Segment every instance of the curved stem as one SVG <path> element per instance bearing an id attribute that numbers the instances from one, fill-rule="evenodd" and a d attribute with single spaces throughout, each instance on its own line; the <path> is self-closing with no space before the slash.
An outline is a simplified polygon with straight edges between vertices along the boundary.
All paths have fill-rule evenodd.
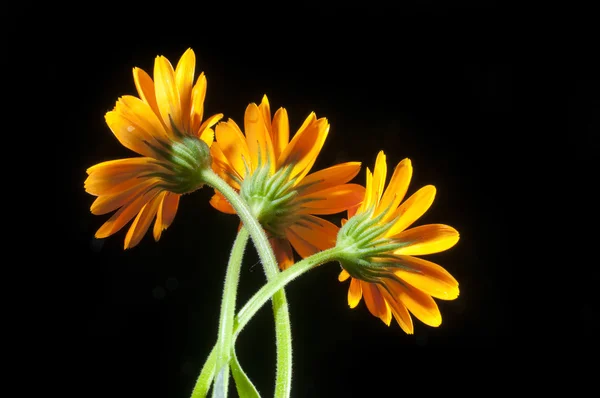
<path id="1" fill-rule="evenodd" d="M 308 257 L 295 264 L 286 270 L 280 273 L 266 284 L 257 292 L 252 297 L 239 312 L 235 319 L 232 340 L 232 346 L 242 330 L 263 305 L 275 294 L 287 284 L 301 275 L 319 265 L 335 260 L 339 257 L 342 250 L 338 248 L 331 248 Z M 203 385 L 209 386 L 216 369 L 216 345 L 208 357 L 203 367 L 198 382 L 202 381 Z M 198 398 L 206 396 L 199 394 L 203 391 L 208 391 L 208 388 L 201 390 L 201 385 L 198 390 L 198 395 L 193 395 L 193 398 Z"/>
<path id="2" fill-rule="evenodd" d="M 216 345 L 216 377 L 212 395 L 213 398 L 226 398 L 227 396 L 230 372 L 229 364 L 232 347 L 232 339 L 238 283 L 244 253 L 249 236 L 248 230 L 243 226 L 239 231 L 234 242 L 231 252 L 227 268 L 222 299 L 218 333 L 218 337 Z"/>
<path id="3" fill-rule="evenodd" d="M 211 169 L 207 168 L 201 171 L 203 179 L 206 183 L 221 193 L 230 203 L 249 232 L 257 251 L 268 282 L 280 274 L 279 268 L 267 236 L 263 229 L 253 215 L 244 201 L 234 189 Z M 275 398 L 289 398 L 291 390 L 292 362 L 291 327 L 287 302 L 284 290 L 281 290 L 272 295 L 272 300 L 275 324 L 277 359 L 275 393 Z"/>

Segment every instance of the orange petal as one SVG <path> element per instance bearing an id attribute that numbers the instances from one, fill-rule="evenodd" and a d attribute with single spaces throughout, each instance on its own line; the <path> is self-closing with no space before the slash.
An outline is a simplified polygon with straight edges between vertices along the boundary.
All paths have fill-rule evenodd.
<path id="1" fill-rule="evenodd" d="M 429 224 L 420 226 L 406 230 L 390 238 L 407 244 L 394 252 L 395 254 L 406 255 L 425 255 L 444 251 L 454 246 L 459 241 L 459 234 L 457 230 L 447 225 L 439 224 Z"/>
<path id="2" fill-rule="evenodd" d="M 361 288 L 365 303 L 371 314 L 381 319 L 386 325 L 390 325 L 392 315 L 391 314 L 390 308 L 379 291 L 376 285 L 368 282 L 360 281 Z"/>
<path id="3" fill-rule="evenodd" d="M 436 190 L 433 185 L 427 185 L 418 190 L 397 209 L 390 218 L 391 219 L 398 217 L 394 224 L 386 233 L 386 237 L 393 236 L 403 231 L 407 228 L 426 212 L 434 201 Z"/>
<path id="4" fill-rule="evenodd" d="M 386 157 L 383 151 L 380 151 L 377 156 L 373 174 L 372 186 L 371 203 L 376 206 L 378 205 L 383 194 L 385 184 L 387 176 L 387 168 Z"/>
<path id="5" fill-rule="evenodd" d="M 246 167 L 251 167 L 251 159 L 249 150 L 244 136 L 238 126 L 230 118 L 228 121 L 217 124 L 215 131 L 216 141 L 229 164 L 238 175 L 244 179 Z"/>
<path id="6" fill-rule="evenodd" d="M 156 100 L 154 85 L 152 78 L 143 70 L 138 67 L 133 68 L 134 81 L 139 95 L 142 100 L 149 105 L 153 112 L 160 118 L 160 112 Z"/>
<path id="7" fill-rule="evenodd" d="M 152 143 L 155 141 L 151 134 L 129 120 L 123 114 L 116 111 L 110 111 L 105 114 L 105 121 L 115 136 L 122 145 L 131 150 L 143 156 L 159 159 L 162 157 L 144 142 L 145 141 Z"/>
<path id="8" fill-rule="evenodd" d="M 193 50 L 189 47 L 185 52 L 180 59 L 175 70 L 175 80 L 180 100 L 182 131 L 190 133 L 191 131 L 191 126 L 190 122 L 192 98 L 192 92 L 193 80 L 195 72 L 195 55 Z"/>
<path id="9" fill-rule="evenodd" d="M 272 141 L 273 141 L 272 127 L 271 122 L 271 116 L 270 105 L 268 99 L 266 95 L 263 95 L 263 97 L 259 106 L 259 109 L 263 117 L 266 126 Z"/>
<path id="10" fill-rule="evenodd" d="M 414 329 L 412 319 L 405 305 L 401 302 L 397 300 L 390 295 L 385 288 L 378 286 L 379 290 L 388 304 L 391 310 L 392 314 L 403 331 L 408 334 L 414 334 Z"/>
<path id="11" fill-rule="evenodd" d="M 220 147 L 219 143 L 215 143 L 210 149 L 213 163 L 212 166 L 215 172 L 216 172 L 231 186 L 238 191 L 240 189 L 240 185 L 236 180 L 236 178 L 241 181 L 243 178 L 229 163 L 228 159 L 223 153 Z"/>
<path id="12" fill-rule="evenodd" d="M 361 162 L 345 162 L 307 175 L 296 188 L 301 191 L 302 195 L 307 195 L 314 192 L 321 191 L 328 188 L 346 183 L 355 177 L 358 173 L 361 166 Z"/>
<path id="13" fill-rule="evenodd" d="M 391 291 L 393 298 L 403 303 L 414 316 L 427 325 L 435 327 L 440 326 L 442 319 L 437 305 L 431 296 L 418 289 L 407 284 L 403 284 L 397 281 L 389 280 L 385 283 Z"/>
<path id="14" fill-rule="evenodd" d="M 224 213 L 229 214 L 236 214 L 235 210 L 223 195 L 219 192 L 215 190 L 215 194 L 211 198 L 209 203 L 216 209 Z"/>
<path id="15" fill-rule="evenodd" d="M 403 267 L 394 270 L 394 274 L 407 283 L 419 289 L 427 294 L 440 299 L 449 300 L 457 298 L 459 294 L 459 290 L 458 283 L 452 275 L 442 267 L 432 262 L 417 257 L 407 256 L 399 256 L 398 263 Z"/>
<path id="16" fill-rule="evenodd" d="M 222 119 L 223 114 L 215 114 L 205 120 L 200 126 L 198 130 L 193 133 L 197 136 L 205 141 L 208 145 L 210 147 L 213 141 L 214 137 L 214 132 L 212 133 L 213 137 L 209 136 L 211 129 L 216 123 Z"/>
<path id="17" fill-rule="evenodd" d="M 364 197 L 365 188 L 357 184 L 345 184 L 329 188 L 307 195 L 301 195 L 300 200 L 307 200 L 307 202 L 302 204 L 302 213 L 322 215 L 333 214 L 345 211 L 350 208 L 359 205 Z"/>
<path id="18" fill-rule="evenodd" d="M 355 213 L 362 213 L 369 209 L 374 202 L 373 195 L 373 177 L 371 171 L 367 166 L 366 170 L 366 174 L 365 195 L 363 201 L 357 209 Z M 349 213 L 348 218 L 352 217 Z"/>
<path id="19" fill-rule="evenodd" d="M 317 120 L 313 111 L 280 156 L 281 162 L 278 168 L 283 168 L 288 165 L 293 166 L 290 178 L 297 178 L 298 183 L 309 172 L 317 157 L 324 143 L 329 131 L 329 125 L 325 117 Z"/>
<path id="20" fill-rule="evenodd" d="M 270 240 L 275 256 L 280 268 L 282 271 L 288 268 L 294 264 L 294 260 L 292 248 L 290 244 L 287 240 L 278 238 L 271 238 Z"/>
<path id="21" fill-rule="evenodd" d="M 155 58 L 154 74 L 155 90 L 158 107 L 162 118 L 166 125 L 171 129 L 171 120 L 181 132 L 185 131 L 182 121 L 182 112 L 180 102 L 180 98 L 175 79 L 175 73 L 171 64 L 167 58 L 163 56 L 159 56 Z"/>
<path id="22" fill-rule="evenodd" d="M 127 189 L 125 185 L 121 185 L 125 182 L 129 182 L 149 173 L 160 171 L 165 172 L 163 168 L 152 161 L 151 158 L 142 157 L 131 158 L 108 161 L 97 164 L 87 169 L 88 176 L 84 182 L 84 187 L 87 192 L 95 196 L 113 194 Z"/>
<path id="23" fill-rule="evenodd" d="M 277 160 L 277 165 L 282 163 L 281 155 L 287 146 L 289 142 L 289 121 L 287 112 L 285 108 L 279 108 L 276 112 L 273 118 L 271 129 L 272 133 L 272 139 L 274 150 L 275 155 Z"/>
<path id="24" fill-rule="evenodd" d="M 144 139 L 154 141 L 164 141 L 169 138 L 160 118 L 160 116 L 156 115 L 149 105 L 137 97 L 126 95 L 121 97 L 120 97 L 116 105 L 115 110 L 141 130 L 145 135 Z"/>
<path id="25" fill-rule="evenodd" d="M 115 210 L 134 200 L 145 192 L 160 185 L 161 179 L 152 177 L 154 178 L 142 178 L 135 180 L 133 180 L 134 184 L 127 184 L 127 189 L 113 194 L 98 196 L 92 204 L 90 209 L 92 214 L 99 215 L 105 214 Z"/>
<path id="26" fill-rule="evenodd" d="M 160 188 L 155 187 L 146 191 L 134 198 L 128 203 L 122 207 L 107 221 L 99 228 L 95 235 L 96 238 L 105 238 L 117 232 L 126 224 L 151 200 L 161 191 Z"/>
<path id="27" fill-rule="evenodd" d="M 159 194 L 149 201 L 140 211 L 130 227 L 126 235 L 124 245 L 124 249 L 128 249 L 136 246 L 141 240 L 146 233 L 157 212 L 158 208 L 163 196 Z"/>
<path id="28" fill-rule="evenodd" d="M 167 229 L 173 221 L 176 214 L 179 202 L 180 195 L 166 191 L 160 194 L 163 198 L 160 202 L 156 217 L 156 219 L 153 230 L 154 240 L 157 241 L 160 239 L 163 230 Z"/>
<path id="29" fill-rule="evenodd" d="M 247 142 L 254 170 L 260 165 L 264 167 L 268 164 L 272 173 L 274 172 L 276 165 L 271 137 L 264 121 L 262 113 L 256 104 L 252 103 L 247 106 L 244 118 L 244 128 Z"/>
<path id="30" fill-rule="evenodd" d="M 338 277 L 338 279 L 341 283 L 342 282 L 346 280 L 350 277 L 350 274 L 344 269 L 342 269 Z"/>
<path id="31" fill-rule="evenodd" d="M 348 292 L 348 303 L 350 308 L 355 308 L 361 300 L 362 296 L 362 289 L 360 280 L 351 277 L 351 280 Z"/>
<path id="32" fill-rule="evenodd" d="M 197 79 L 196 83 L 192 90 L 192 98 L 190 115 L 191 119 L 191 131 L 197 134 L 202 123 L 204 110 L 204 104 L 206 93 L 207 85 L 207 81 L 204 73 L 201 73 Z"/>
<path id="33" fill-rule="evenodd" d="M 335 246 L 339 228 L 332 223 L 328 221 L 314 216 L 306 215 L 306 221 L 301 224 L 296 223 L 286 230 L 286 236 L 299 255 L 304 258 L 320 251 L 328 249 Z"/>
<path id="34" fill-rule="evenodd" d="M 390 220 L 398 206 L 404 198 L 408 189 L 412 174 L 412 165 L 410 159 L 407 158 L 401 161 L 395 168 L 389 183 L 385 191 L 381 201 L 376 211 L 375 216 L 379 215 L 382 212 L 387 210 L 388 212 L 381 221 L 382 224 Z"/>

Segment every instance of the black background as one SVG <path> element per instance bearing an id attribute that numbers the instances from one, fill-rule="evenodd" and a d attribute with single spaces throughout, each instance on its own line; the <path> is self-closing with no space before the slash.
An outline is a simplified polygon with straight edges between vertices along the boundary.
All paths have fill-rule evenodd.
<path id="1" fill-rule="evenodd" d="M 598 274 L 589 258 L 576 258 L 593 238 L 584 231 L 592 216 L 593 159 L 598 148 L 598 63 L 594 61 L 593 27 L 583 11 L 567 15 L 542 9 L 530 14 L 488 3 L 450 7 L 427 4 L 384 9 L 351 7 L 335 9 L 268 7 L 230 14 L 230 10 L 177 9 L 174 4 L 147 14 L 112 14 L 94 19 L 95 9 L 72 18 L 52 19 L 40 28 L 38 54 L 45 66 L 36 74 L 53 96 L 48 106 L 64 128 L 51 140 L 56 147 L 55 220 L 60 230 L 52 237 L 62 266 L 53 276 L 60 275 L 62 338 L 74 354 L 63 372 L 72 384 L 86 389 L 84 396 L 187 397 L 216 337 L 220 296 L 225 267 L 238 222 L 235 216 L 218 213 L 207 203 L 213 191 L 204 189 L 182 198 L 176 220 L 156 244 L 149 234 L 134 250 L 122 250 L 125 229 L 102 242 L 92 236 L 107 218 L 89 213 L 93 197 L 83 190 L 86 168 L 99 162 L 136 155 L 120 145 L 103 121 L 120 95 L 136 94 L 131 71 L 135 65 L 151 73 L 155 56 L 164 54 L 174 64 L 190 46 L 197 54 L 197 72 L 204 71 L 209 79 L 205 114 L 223 113 L 241 124 L 246 105 L 268 95 L 272 109 L 287 107 L 293 132 L 311 111 L 328 118 L 332 128 L 314 170 L 353 159 L 364 163 L 356 182 L 364 183 L 364 166 L 372 167 L 378 150 L 385 150 L 390 168 L 405 157 L 412 158 L 414 174 L 409 193 L 428 183 L 437 186 L 436 202 L 419 223 L 440 222 L 456 227 L 462 240 L 450 251 L 426 257 L 446 267 L 460 282 L 461 294 L 457 300 L 439 303 L 444 323 L 433 329 L 415 320 L 415 334 L 407 337 L 393 321 L 391 328 L 369 314 L 363 303 L 351 311 L 346 302 L 347 285 L 337 282 L 338 265 L 329 263 L 293 282 L 287 289 L 293 330 L 294 362 L 293 396 L 380 396 L 392 388 L 399 394 L 417 389 L 446 389 L 434 381 L 453 373 L 455 386 L 475 377 L 476 370 L 498 376 L 498 364 L 508 357 L 512 367 L 548 356 L 548 347 L 573 349 L 579 356 L 597 345 L 598 311 L 593 299 Z M 240 362 L 264 396 L 272 395 L 274 372 L 274 337 L 270 308 L 264 307 L 236 343 Z M 238 300 L 244 303 L 265 280 L 253 248 L 249 249 L 243 269 Z M 496 381 L 515 380 L 504 373 Z"/>

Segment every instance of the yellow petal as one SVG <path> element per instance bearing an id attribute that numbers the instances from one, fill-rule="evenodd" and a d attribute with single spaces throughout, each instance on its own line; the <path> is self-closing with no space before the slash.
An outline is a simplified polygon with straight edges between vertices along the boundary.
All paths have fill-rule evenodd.
<path id="1" fill-rule="evenodd" d="M 380 151 L 377 156 L 374 170 L 373 175 L 371 203 L 376 206 L 378 205 L 383 194 L 385 184 L 387 176 L 387 168 L 386 157 L 383 151 Z"/>
<path id="2" fill-rule="evenodd" d="M 394 224 L 386 233 L 386 237 L 393 236 L 403 231 L 407 228 L 426 212 L 434 201 L 436 190 L 433 185 L 427 185 L 418 190 L 397 209 L 390 218 L 391 219 L 398 217 Z"/>
<path id="3" fill-rule="evenodd" d="M 272 142 L 273 140 L 272 128 L 271 121 L 271 116 L 270 105 L 268 99 L 266 95 L 263 95 L 263 97 L 259 106 L 259 109 L 262 115 L 270 137 Z"/>
<path id="4" fill-rule="evenodd" d="M 115 136 L 122 145 L 131 150 L 143 156 L 159 159 L 161 158 L 159 154 L 150 148 L 144 141 L 154 142 L 154 138 L 150 134 L 139 127 L 123 116 L 122 114 L 115 111 L 108 111 L 105 116 L 105 121 Z"/>
<path id="5" fill-rule="evenodd" d="M 452 300 L 458 297 L 459 293 L 458 283 L 452 275 L 442 267 L 432 262 L 417 257 L 407 256 L 399 256 L 398 263 L 403 267 L 394 270 L 394 274 L 399 278 L 407 283 L 436 298 L 447 300 Z"/>
<path id="6" fill-rule="evenodd" d="M 389 221 L 400 204 L 406 195 L 412 175 L 412 165 L 410 159 L 406 158 L 399 163 L 394 170 L 390 182 L 385 190 L 384 194 L 375 214 L 375 217 L 387 209 L 387 214 L 382 218 L 381 223 L 385 223 Z"/>
<path id="7" fill-rule="evenodd" d="M 328 188 L 346 183 L 355 177 L 358 173 L 361 166 L 361 162 L 346 162 L 308 174 L 296 188 L 297 190 L 301 191 L 302 195 L 307 195 L 314 192 L 321 191 Z"/>
<path id="8" fill-rule="evenodd" d="M 239 174 L 229 163 L 228 159 L 223 153 L 218 142 L 211 146 L 210 150 L 213 163 L 212 166 L 215 172 L 222 178 L 231 186 L 238 191 L 240 188 L 238 181 L 243 180 L 243 176 L 239 175 Z"/>
<path id="9" fill-rule="evenodd" d="M 397 300 L 390 295 L 385 288 L 378 286 L 381 293 L 388 304 L 395 319 L 403 331 L 408 334 L 414 334 L 414 329 L 412 319 L 405 305 L 401 302 Z"/>
<path id="10" fill-rule="evenodd" d="M 289 121 L 287 112 L 285 108 L 279 108 L 276 112 L 273 118 L 271 129 L 272 129 L 272 139 L 274 150 L 275 155 L 277 160 L 277 165 L 282 163 L 281 155 L 287 146 L 289 142 Z"/>
<path id="11" fill-rule="evenodd" d="M 205 141 L 208 145 L 210 147 L 213 141 L 214 137 L 214 131 L 213 133 L 213 137 L 209 136 L 211 129 L 216 123 L 222 119 L 223 114 L 215 114 L 205 120 L 200 126 L 198 130 L 193 133 L 197 136 Z"/>
<path id="12" fill-rule="evenodd" d="M 458 231 L 448 225 L 438 224 L 429 224 L 420 226 L 406 230 L 390 238 L 407 244 L 394 252 L 395 254 L 406 255 L 425 255 L 444 251 L 454 246 L 459 241 L 459 235 Z"/>
<path id="13" fill-rule="evenodd" d="M 222 152 L 227 159 L 229 164 L 237 174 L 243 178 L 246 174 L 245 171 L 246 167 L 251 168 L 251 159 L 249 150 L 244 136 L 238 126 L 230 118 L 228 121 L 217 124 L 215 131 L 216 143 L 220 148 Z"/>
<path id="14" fill-rule="evenodd" d="M 116 111 L 140 129 L 145 135 L 144 139 L 153 143 L 155 141 L 165 141 L 168 137 L 167 133 L 160 119 L 160 116 L 157 116 L 147 103 L 136 97 L 126 95 L 119 98 L 115 108 Z"/>
<path id="15" fill-rule="evenodd" d="M 143 70 L 138 67 L 133 68 L 134 81 L 139 95 L 142 100 L 149 105 L 153 112 L 160 118 L 160 112 L 156 100 L 154 85 L 152 78 Z"/>
<path id="16" fill-rule="evenodd" d="M 221 193 L 217 191 L 211 198 L 209 202 L 214 208 L 224 213 L 229 214 L 236 214 L 236 212 L 229 202 L 227 200 Z"/>
<path id="17" fill-rule="evenodd" d="M 171 64 L 167 58 L 163 56 L 158 56 L 155 61 L 154 74 L 155 89 L 157 102 L 160 113 L 163 120 L 166 125 L 171 129 L 171 120 L 181 132 L 185 131 L 182 121 L 182 112 L 180 104 L 180 98 L 175 79 L 175 73 Z"/>
<path id="18" fill-rule="evenodd" d="M 350 277 L 350 274 L 344 269 L 342 269 L 338 277 L 338 279 L 341 283 L 342 282 L 346 280 Z"/>
<path id="19" fill-rule="evenodd" d="M 192 98 L 192 88 L 195 71 L 195 55 L 192 49 L 190 48 L 183 54 L 178 63 L 175 70 L 175 80 L 180 100 L 182 131 L 191 132 L 191 126 L 190 122 Z"/>
<path id="20" fill-rule="evenodd" d="M 360 280 L 351 277 L 351 280 L 348 292 L 348 303 L 350 308 L 355 308 L 361 300 L 362 296 L 362 289 Z"/>
<path id="21" fill-rule="evenodd" d="M 147 232 L 150 225 L 155 216 L 162 198 L 161 194 L 157 195 L 142 208 L 133 222 L 128 231 L 125 238 L 124 249 L 128 249 L 136 246 Z"/>
<path id="22" fill-rule="evenodd" d="M 141 178 L 133 181 L 133 184 L 127 184 L 126 189 L 122 191 L 107 195 L 98 196 L 92 204 L 90 209 L 92 214 L 99 215 L 105 214 L 115 210 L 134 200 L 142 194 L 152 188 L 160 185 L 161 179 L 153 177 L 154 178 Z"/>
<path id="23" fill-rule="evenodd" d="M 294 224 L 286 230 L 286 236 L 299 255 L 304 258 L 318 252 L 335 246 L 339 227 L 328 221 L 314 216 L 306 215 L 306 220 L 301 224 Z"/>
<path id="24" fill-rule="evenodd" d="M 278 168 L 283 168 L 288 165 L 293 165 L 290 178 L 297 178 L 298 183 L 309 172 L 317 157 L 324 143 L 329 131 L 329 125 L 325 117 L 317 120 L 313 111 L 309 116 L 300 129 L 292 139 L 281 155 L 281 163 Z"/>
<path id="25" fill-rule="evenodd" d="M 261 112 L 256 104 L 252 103 L 247 106 L 244 119 L 244 126 L 246 138 L 254 170 L 260 165 L 264 167 L 268 164 L 270 167 L 271 173 L 275 171 L 276 164 L 271 137 L 268 131 Z"/>
<path id="26" fill-rule="evenodd" d="M 366 175 L 365 194 L 363 202 L 359 206 L 354 214 L 360 213 L 359 214 L 364 212 L 369 209 L 373 201 L 373 178 L 371 171 L 367 166 L 366 171 Z M 352 215 L 348 214 L 349 219 Z"/>
<path id="27" fill-rule="evenodd" d="M 108 161 L 97 164 L 87 169 L 88 176 L 84 182 L 84 189 L 89 193 L 96 196 L 113 194 L 128 189 L 128 185 L 134 182 L 141 176 L 154 172 L 165 171 L 162 167 L 153 162 L 150 158 L 142 157 L 131 158 Z"/>
<path id="28" fill-rule="evenodd" d="M 151 200 L 162 190 L 156 187 L 146 191 L 142 194 L 132 199 L 133 200 L 122 207 L 107 221 L 97 230 L 95 237 L 100 239 L 105 238 L 117 232 L 126 224 Z"/>
<path id="29" fill-rule="evenodd" d="M 368 282 L 360 281 L 361 288 L 365 303 L 367 307 L 371 314 L 381 319 L 386 325 L 390 325 L 392 315 L 389 307 L 387 303 L 379 291 L 376 285 Z"/>
<path id="30" fill-rule="evenodd" d="M 197 134 L 202 123 L 204 110 L 204 104 L 206 93 L 207 85 L 207 81 L 204 73 L 201 73 L 197 79 L 196 83 L 193 88 L 192 91 L 191 117 L 191 131 L 196 134 Z"/>
<path id="31" fill-rule="evenodd" d="M 397 281 L 389 280 L 385 282 L 391 292 L 391 294 L 396 300 L 401 301 L 414 316 L 422 322 L 429 326 L 436 327 L 440 325 L 442 320 L 438 307 L 432 297 L 418 289 L 409 285 L 401 283 Z"/>
<path id="32" fill-rule="evenodd" d="M 300 196 L 299 200 L 307 200 L 307 202 L 302 204 L 302 213 L 321 215 L 334 214 L 345 211 L 350 208 L 360 204 L 364 196 L 365 188 L 357 184 L 345 184 L 332 187 L 307 195 Z"/>
<path id="33" fill-rule="evenodd" d="M 275 256 L 280 268 L 282 271 L 288 268 L 294 264 L 293 252 L 290 244 L 287 240 L 278 238 L 271 238 L 270 240 Z"/>

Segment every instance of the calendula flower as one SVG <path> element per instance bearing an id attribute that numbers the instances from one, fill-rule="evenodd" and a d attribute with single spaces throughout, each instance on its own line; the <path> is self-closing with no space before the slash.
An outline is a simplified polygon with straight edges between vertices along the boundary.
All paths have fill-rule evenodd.
<path id="1" fill-rule="evenodd" d="M 434 298 L 449 300 L 455 299 L 459 294 L 458 282 L 441 266 L 416 256 L 440 252 L 449 249 L 459 241 L 459 233 L 452 227 L 440 224 L 430 224 L 407 229 L 428 210 L 434 200 L 436 189 L 431 185 L 424 186 L 403 202 L 412 176 L 412 165 L 409 159 L 402 160 L 396 167 L 385 190 L 384 186 L 386 181 L 387 167 L 385 153 L 379 152 L 373 173 L 367 168 L 365 197 L 359 207 L 348 211 L 348 220 L 339 231 L 337 238 L 337 246 L 346 248 L 340 262 L 343 269 L 339 277 L 340 282 L 351 278 L 348 294 L 349 307 L 355 308 L 363 297 L 369 311 L 389 326 L 393 316 L 404 331 L 409 334 L 413 334 L 413 324 L 410 313 L 428 326 L 440 326 L 442 318 Z"/>
<path id="2" fill-rule="evenodd" d="M 233 120 L 222 121 L 216 127 L 216 140 L 211 149 L 214 170 L 245 198 L 255 216 L 268 234 L 280 267 L 286 270 L 293 262 L 292 246 L 302 258 L 321 250 L 323 246 L 332 247 L 336 244 L 329 232 L 334 225 L 317 216 L 339 213 L 359 204 L 364 195 L 364 187 L 357 184 L 347 183 L 359 172 L 360 162 L 346 162 L 309 174 L 329 132 L 329 124 L 326 118 L 317 118 L 314 111 L 308 116 L 291 140 L 288 116 L 286 108 L 279 108 L 272 118 L 268 99 L 265 94 L 259 106 L 252 102 L 246 109 L 244 119 L 244 133 Z M 236 212 L 220 193 L 216 192 L 210 203 L 221 212 L 234 214 Z"/>
<path id="3" fill-rule="evenodd" d="M 204 184 L 198 172 L 202 168 L 211 167 L 210 146 L 214 139 L 213 126 L 222 118 L 222 114 L 216 114 L 203 121 L 204 105 L 207 83 L 206 78 L 202 72 L 194 85 L 195 65 L 195 53 L 189 48 L 180 59 L 175 69 L 166 57 L 156 56 L 154 67 L 154 80 L 143 70 L 137 67 L 132 70 L 139 97 L 127 95 L 119 98 L 114 109 L 105 114 L 105 121 L 121 144 L 143 157 L 139 157 L 107 161 L 90 167 L 87 171 L 88 175 L 84 185 L 87 192 L 97 197 L 91 206 L 91 213 L 101 215 L 117 210 L 96 232 L 96 238 L 105 238 L 117 232 L 135 217 L 125 237 L 124 249 L 133 247 L 138 244 L 155 218 L 153 233 L 155 240 L 159 239 L 163 230 L 170 226 L 177 212 L 180 196 L 195 191 Z"/>

